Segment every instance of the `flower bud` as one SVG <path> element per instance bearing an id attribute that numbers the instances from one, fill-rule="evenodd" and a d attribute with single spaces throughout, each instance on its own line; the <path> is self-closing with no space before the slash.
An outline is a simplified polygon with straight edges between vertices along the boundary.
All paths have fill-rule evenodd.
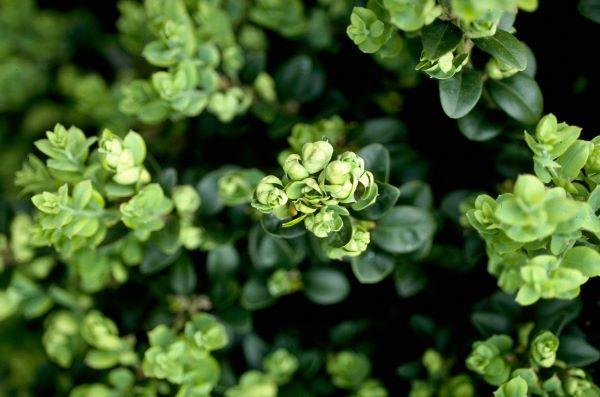
<path id="1" fill-rule="evenodd" d="M 140 179 L 142 168 L 134 166 L 129 168 L 124 168 L 116 172 L 113 179 L 116 183 L 123 185 L 130 185 L 135 183 Z"/>
<path id="2" fill-rule="evenodd" d="M 91 345 L 104 350 L 116 350 L 121 345 L 121 341 L 118 336 L 118 330 L 116 325 L 114 322 L 97 311 L 91 311 L 85 316 L 81 329 L 81 334 L 85 341 Z"/>
<path id="3" fill-rule="evenodd" d="M 284 192 L 282 183 L 280 179 L 272 175 L 270 175 L 261 179 L 260 183 L 257 186 L 254 191 L 251 205 L 262 213 L 272 213 L 277 209 L 282 207 L 287 203 L 288 198 L 285 192 Z"/>
<path id="4" fill-rule="evenodd" d="M 561 138 L 559 133 L 558 135 L 558 122 L 556 117 L 552 113 L 545 116 L 538 122 L 535 133 L 537 138 L 541 143 L 548 144 L 554 144 L 560 142 Z"/>
<path id="5" fill-rule="evenodd" d="M 548 331 L 545 331 L 535 337 L 531 343 L 530 353 L 533 361 L 541 367 L 548 368 L 552 366 L 556 359 L 556 355 L 559 345 L 559 340 L 554 334 Z"/>
<path id="6" fill-rule="evenodd" d="M 57 148 L 65 148 L 67 144 L 68 140 L 68 132 L 65 127 L 60 124 L 56 124 L 53 131 L 47 131 L 46 135 L 48 139 L 53 146 Z"/>
<path id="7" fill-rule="evenodd" d="M 307 171 L 311 174 L 317 173 L 326 167 L 330 160 L 333 154 L 333 147 L 328 141 L 319 141 L 317 142 L 310 142 L 303 145 L 302 150 L 302 162 Z"/>
<path id="8" fill-rule="evenodd" d="M 512 379 L 508 382 L 500 386 L 500 387 L 494 394 L 495 397 L 528 397 L 528 388 L 527 383 L 524 379 L 519 376 Z"/>
<path id="9" fill-rule="evenodd" d="M 328 258 L 338 260 L 346 256 L 355 257 L 360 255 L 367 250 L 370 241 L 370 232 L 360 225 L 353 226 L 353 231 L 351 239 L 347 244 L 340 248 L 331 247 L 325 244 L 325 248 Z"/>
<path id="10" fill-rule="evenodd" d="M 201 201 L 200 197 L 197 190 L 193 186 L 189 185 L 181 185 L 177 186 L 173 189 L 172 198 L 176 209 L 179 214 L 187 214 L 194 213 L 200 207 Z"/>
<path id="11" fill-rule="evenodd" d="M 179 230 L 179 240 L 184 247 L 189 250 L 193 250 L 198 248 L 202 245 L 203 241 L 203 231 L 201 228 L 193 226 L 181 226 Z"/>
<path id="12" fill-rule="evenodd" d="M 471 370 L 484 376 L 485 380 L 489 383 L 495 385 L 500 385 L 506 381 L 510 375 L 511 367 L 502 356 L 505 353 L 512 347 L 512 339 L 505 335 L 495 335 L 484 341 L 478 341 L 473 344 L 473 349 L 466 361 L 466 366 Z"/>
<path id="13" fill-rule="evenodd" d="M 331 376 L 333 384 L 339 388 L 352 389 L 362 384 L 368 377 L 371 371 L 371 365 L 367 357 L 362 354 L 349 351 L 343 351 L 341 352 L 329 357 L 327 361 L 327 371 Z"/>
<path id="14" fill-rule="evenodd" d="M 496 80 L 500 80 L 511 76 L 519 72 L 519 69 L 505 64 L 499 61 L 495 58 L 491 58 L 486 65 L 486 72 L 489 76 L 491 78 Z"/>
<path id="15" fill-rule="evenodd" d="M 49 192 L 43 192 L 32 197 L 32 201 L 35 206 L 41 211 L 47 214 L 58 214 L 60 205 L 59 199 L 57 195 Z"/>
<path id="16" fill-rule="evenodd" d="M 293 375 L 299 369 L 299 362 L 297 358 L 288 351 L 286 349 L 280 348 L 266 357 L 263 361 L 263 366 L 268 374 L 279 384 L 283 384 L 289 382 Z"/>
<path id="17" fill-rule="evenodd" d="M 269 292 L 273 297 L 279 297 L 293 293 L 301 289 L 303 285 L 300 274 L 297 270 L 291 270 L 279 269 L 270 276 L 267 283 Z"/>
<path id="18" fill-rule="evenodd" d="M 205 313 L 200 313 L 193 316 L 191 320 L 185 325 L 185 334 L 192 339 L 199 348 L 209 351 L 217 350 L 226 346 L 228 342 L 228 336 L 224 326 L 212 315 Z"/>
<path id="19" fill-rule="evenodd" d="M 301 156 L 294 154 L 290 154 L 286 159 L 284 163 L 283 168 L 287 176 L 292 180 L 297 181 L 302 180 L 310 176 L 308 171 L 301 163 Z"/>
<path id="20" fill-rule="evenodd" d="M 586 165 L 585 163 L 585 168 L 588 173 L 593 174 L 600 173 L 600 145 L 596 144 L 593 149 L 587 160 Z"/>
<path id="21" fill-rule="evenodd" d="M 358 46 L 360 50 L 366 53 L 373 53 L 379 50 L 389 39 L 391 35 L 391 26 L 385 24 L 383 21 L 379 20 L 377 14 L 369 9 L 361 7 L 354 7 L 351 16 L 351 24 L 347 29 L 347 36 Z"/>
<path id="22" fill-rule="evenodd" d="M 333 198 L 338 200 L 343 203 L 355 202 L 354 193 L 358 183 L 357 179 L 352 176 L 352 163 L 337 160 L 331 162 L 321 174 L 319 180 L 323 190 Z"/>
<path id="23" fill-rule="evenodd" d="M 322 207 L 317 213 L 309 215 L 305 220 L 305 224 L 306 228 L 320 238 L 326 238 L 330 233 L 338 231 L 343 227 L 343 221 L 342 217 L 343 211 L 342 207 L 334 206 Z"/>
<path id="24" fill-rule="evenodd" d="M 469 376 L 464 374 L 462 374 L 453 377 L 442 385 L 439 396 L 444 397 L 475 397 L 475 390 L 472 382 Z"/>

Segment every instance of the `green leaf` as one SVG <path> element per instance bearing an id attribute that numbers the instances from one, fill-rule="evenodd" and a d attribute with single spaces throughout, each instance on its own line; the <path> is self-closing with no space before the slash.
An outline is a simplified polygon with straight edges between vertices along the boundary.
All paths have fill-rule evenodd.
<path id="1" fill-rule="evenodd" d="M 394 270 L 394 262 L 392 257 L 386 254 L 377 252 L 369 249 L 364 253 L 357 257 L 352 258 L 351 263 L 353 272 L 359 281 L 366 284 L 378 283 L 389 275 Z"/>
<path id="2" fill-rule="evenodd" d="M 342 216 L 343 224 L 342 228 L 339 231 L 331 233 L 327 238 L 327 244 L 332 247 L 336 248 L 340 248 L 344 246 L 349 243 L 352 238 L 353 230 L 352 221 L 349 216 Z"/>
<path id="3" fill-rule="evenodd" d="M 420 264 L 405 260 L 400 260 L 397 265 L 394 274 L 394 280 L 396 291 L 400 297 L 407 298 L 416 295 L 426 287 L 428 282 L 428 279 L 425 273 L 421 270 Z"/>
<path id="4" fill-rule="evenodd" d="M 209 251 L 207 257 L 207 272 L 209 276 L 217 278 L 233 275 L 239 266 L 240 260 L 237 250 L 231 245 L 224 245 L 215 248 Z"/>
<path id="5" fill-rule="evenodd" d="M 473 109 L 481 97 L 483 86 L 482 74 L 474 70 L 465 70 L 449 79 L 440 80 L 439 85 L 440 99 L 442 107 L 445 113 L 451 118 L 457 119 L 465 116 Z"/>
<path id="6" fill-rule="evenodd" d="M 325 87 L 325 81 L 326 77 L 321 67 L 317 65 L 313 59 L 306 55 L 302 54 L 291 58 L 282 65 L 275 75 L 276 86 L 278 90 L 278 96 L 287 100 L 292 99 L 301 102 L 308 102 L 315 99 L 321 95 Z"/>
<path id="7" fill-rule="evenodd" d="M 534 124 L 540 119 L 543 109 L 543 98 L 539 87 L 533 79 L 527 75 L 521 72 L 509 78 L 501 80 L 490 80 L 489 91 L 492 98 L 501 109 L 514 119 L 525 124 Z"/>
<path id="8" fill-rule="evenodd" d="M 588 198 L 588 203 L 592 209 L 594 213 L 600 209 L 600 185 L 595 187 Z"/>
<path id="9" fill-rule="evenodd" d="M 379 195 L 374 203 L 360 211 L 352 211 L 352 214 L 355 218 L 365 220 L 378 220 L 394 206 L 400 196 L 400 189 L 389 184 L 377 181 Z"/>
<path id="10" fill-rule="evenodd" d="M 568 335 L 570 336 L 561 336 L 559 348 L 557 355 L 559 359 L 565 361 L 568 366 L 573 367 L 583 367 L 597 362 L 600 358 L 600 351 L 586 341 L 584 337 Z"/>
<path id="11" fill-rule="evenodd" d="M 356 153 L 364 160 L 365 169 L 371 171 L 376 179 L 387 183 L 389 178 L 390 166 L 390 155 L 388 150 L 381 144 L 377 143 L 373 143 L 364 147 Z"/>
<path id="12" fill-rule="evenodd" d="M 328 305 L 337 303 L 343 300 L 350 293 L 350 286 L 348 281 L 344 274 L 338 270 L 328 269 L 313 269 L 303 273 L 303 278 L 305 287 L 304 292 L 308 299 L 316 303 L 323 305 Z"/>
<path id="13" fill-rule="evenodd" d="M 407 182 L 400 186 L 401 195 L 398 201 L 398 205 L 405 205 L 419 207 L 428 210 L 432 210 L 434 203 L 433 194 L 429 185 L 429 184 L 420 180 L 413 180 L 408 182 Z"/>
<path id="14" fill-rule="evenodd" d="M 269 234 L 275 237 L 280 238 L 284 238 L 289 239 L 298 237 L 306 233 L 306 228 L 302 222 L 293 224 L 289 222 L 289 226 L 284 226 L 285 222 L 270 214 L 264 214 L 261 220 L 261 224 L 264 230 Z"/>
<path id="15" fill-rule="evenodd" d="M 462 31 L 454 24 L 437 19 L 432 23 L 422 29 L 422 42 L 425 55 L 429 60 L 435 60 L 457 47 L 462 39 Z"/>
<path id="16" fill-rule="evenodd" d="M 593 277 L 600 276 L 600 253 L 590 247 L 578 246 L 570 249 L 565 253 L 560 266 L 562 266 L 578 270 L 586 276 L 589 277 Z"/>
<path id="17" fill-rule="evenodd" d="M 262 269 L 277 267 L 290 267 L 298 264 L 304 257 L 306 253 L 306 247 L 304 242 L 304 238 L 286 239 L 275 237 L 265 232 L 261 226 L 257 225 L 250 231 L 248 242 L 248 252 L 253 265 Z"/>
<path id="18" fill-rule="evenodd" d="M 593 149 L 593 145 L 586 141 L 577 140 L 568 148 L 566 152 L 559 157 L 556 162 L 561 166 L 557 171 L 559 176 L 568 180 L 571 181 L 577 178 L 581 170 L 586 163 L 590 153 Z"/>
<path id="19" fill-rule="evenodd" d="M 90 200 L 92 196 L 93 191 L 92 184 L 90 180 L 86 180 L 76 184 L 73 190 L 73 204 L 76 209 L 82 209 L 86 207 Z"/>
<path id="20" fill-rule="evenodd" d="M 175 293 L 184 295 L 191 294 L 195 289 L 197 282 L 197 276 L 195 270 L 191 261 L 187 255 L 183 255 L 177 260 L 171 268 L 170 281 L 171 287 Z"/>
<path id="21" fill-rule="evenodd" d="M 582 15 L 596 23 L 600 23 L 600 0 L 580 0 L 578 6 L 579 11 Z"/>
<path id="22" fill-rule="evenodd" d="M 475 39 L 473 40 L 477 47 L 491 55 L 502 63 L 515 69 L 521 71 L 525 70 L 527 66 L 527 53 L 524 44 L 512 35 L 512 34 L 502 30 L 497 30 L 494 36 Z"/>
<path id="23" fill-rule="evenodd" d="M 258 310 L 270 306 L 275 300 L 269 292 L 265 281 L 258 278 L 250 278 L 245 284 L 242 290 L 242 295 L 240 299 L 240 302 L 243 307 L 249 310 Z"/>
<path id="24" fill-rule="evenodd" d="M 489 113 L 477 108 L 458 120 L 458 127 L 462 134 L 470 140 L 482 142 L 489 140 L 500 134 L 504 128 L 504 123 L 497 117 L 495 113 Z"/>
<path id="25" fill-rule="evenodd" d="M 500 313 L 479 311 L 471 314 L 471 321 L 481 334 L 487 337 L 497 334 L 509 334 L 512 330 L 512 323 L 510 319 L 507 315 Z"/>
<path id="26" fill-rule="evenodd" d="M 427 244 L 432 237 L 435 230 L 435 222 L 431 214 L 422 208 L 407 206 L 400 206 L 392 209 L 379 221 L 376 228 L 372 233 L 372 238 L 375 244 L 387 251 L 393 253 L 406 253 L 415 251 Z"/>
<path id="27" fill-rule="evenodd" d="M 156 273 L 167 267 L 174 262 L 178 258 L 180 254 L 180 250 L 178 250 L 173 254 L 166 254 L 160 251 L 159 249 L 152 245 L 149 245 L 140 266 L 140 272 L 143 274 L 148 275 Z"/>

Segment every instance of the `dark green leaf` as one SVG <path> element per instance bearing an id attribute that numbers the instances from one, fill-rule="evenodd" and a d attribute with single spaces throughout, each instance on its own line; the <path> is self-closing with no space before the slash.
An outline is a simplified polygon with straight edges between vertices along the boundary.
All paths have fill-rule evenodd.
<path id="1" fill-rule="evenodd" d="M 484 141 L 492 139 L 501 133 L 504 127 L 504 123 L 497 117 L 495 113 L 490 113 L 477 108 L 458 120 L 458 127 L 462 134 L 470 140 L 477 141 Z"/>
<path id="2" fill-rule="evenodd" d="M 534 124 L 540 119 L 543 109 L 543 98 L 539 87 L 535 81 L 525 73 L 521 72 L 511 77 L 501 80 L 491 80 L 489 87 L 490 94 L 498 106 L 511 117 L 524 124 Z"/>
<path id="3" fill-rule="evenodd" d="M 394 282 L 398 295 L 404 298 L 413 296 L 423 290 L 426 286 L 428 281 L 427 277 L 420 267 L 420 264 L 402 260 L 399 262 L 394 273 Z"/>
<path id="4" fill-rule="evenodd" d="M 275 300 L 269 292 L 265 281 L 257 278 L 251 278 L 245 283 L 240 300 L 241 305 L 248 310 L 258 310 L 271 305 Z"/>
<path id="5" fill-rule="evenodd" d="M 386 254 L 377 252 L 369 249 L 360 256 L 351 259 L 352 269 L 355 275 L 360 282 L 365 284 L 378 283 L 390 274 L 394 268 L 394 262 L 392 257 Z"/>
<path id="6" fill-rule="evenodd" d="M 600 0 L 580 0 L 578 6 L 579 10 L 582 15 L 596 23 L 600 23 Z"/>
<path id="7" fill-rule="evenodd" d="M 329 269 L 315 269 L 307 271 L 303 276 L 305 286 L 304 293 L 313 302 L 324 305 L 334 304 L 343 300 L 348 294 L 350 290 L 350 286 L 348 281 L 343 273 L 337 270 Z"/>
<path id="8" fill-rule="evenodd" d="M 235 248 L 231 245 L 225 245 L 213 249 L 208 252 L 207 259 L 207 272 L 210 277 L 222 277 L 234 274 L 239 265 L 239 255 Z"/>
<path id="9" fill-rule="evenodd" d="M 443 55 L 457 47 L 462 39 L 462 32 L 455 24 L 437 19 L 432 23 L 422 29 L 422 39 L 423 49 L 427 58 L 431 60 L 437 59 Z"/>
<path id="10" fill-rule="evenodd" d="M 174 264 L 171 268 L 170 280 L 173 291 L 177 294 L 188 294 L 192 293 L 196 286 L 197 282 L 197 277 L 192 263 L 187 255 L 182 255 Z"/>
<path id="11" fill-rule="evenodd" d="M 418 250 L 426 245 L 432 237 L 435 230 L 435 223 L 431 214 L 427 211 L 421 208 L 408 206 L 400 206 L 392 209 L 379 221 L 376 228 L 372 233 L 372 238 L 375 244 L 387 251 L 393 253 L 406 253 Z"/>
<path id="12" fill-rule="evenodd" d="M 559 349 L 557 354 L 559 359 L 565 361 L 568 366 L 573 367 L 583 367 L 594 363 L 600 359 L 600 351 L 586 341 L 584 337 L 576 336 L 572 336 L 562 336 L 560 339 Z"/>
<path id="13" fill-rule="evenodd" d="M 381 144 L 377 143 L 373 143 L 359 150 L 358 155 L 364 159 L 365 165 L 365 169 L 371 171 L 376 179 L 387 183 L 389 178 L 390 166 L 390 155 L 388 150 Z"/>
<path id="14" fill-rule="evenodd" d="M 475 39 L 474 40 L 477 47 L 493 56 L 499 61 L 507 65 L 520 71 L 524 70 L 527 66 L 527 54 L 524 44 L 508 32 L 498 29 L 494 36 Z"/>
<path id="15" fill-rule="evenodd" d="M 512 326 L 511 319 L 507 316 L 503 314 L 491 312 L 485 312 L 484 311 L 472 313 L 471 320 L 474 325 L 484 337 L 491 336 L 495 334 L 510 334 L 512 330 Z"/>
<path id="16" fill-rule="evenodd" d="M 264 230 L 269 234 L 275 237 L 288 239 L 298 237 L 306 233 L 306 228 L 303 222 L 298 223 L 292 226 L 286 227 L 283 226 L 284 222 L 274 216 L 269 214 L 266 214 L 262 216 L 261 224 Z"/>
<path id="17" fill-rule="evenodd" d="M 338 231 L 330 234 L 327 239 L 327 244 L 332 247 L 340 248 L 348 244 L 352 238 L 353 230 L 351 218 L 348 216 L 342 216 L 343 224 L 342 228 Z"/>
<path id="18" fill-rule="evenodd" d="M 400 188 L 401 195 L 397 203 L 398 205 L 413 206 L 422 208 L 428 210 L 432 209 L 434 204 L 431 188 L 428 183 L 418 180 L 414 180 L 404 183 Z"/>
<path id="19" fill-rule="evenodd" d="M 320 96 L 324 89 L 325 85 L 325 75 L 321 67 L 318 66 L 313 59 L 306 55 L 298 55 L 288 60 L 276 73 L 275 78 L 276 84 L 280 97 L 287 100 L 296 100 L 300 102 L 308 102 Z"/>
<path id="20" fill-rule="evenodd" d="M 482 74 L 474 70 L 465 70 L 449 79 L 440 80 L 439 85 L 440 99 L 443 110 L 448 116 L 455 119 L 460 118 L 468 114 L 475 106 L 481 97 L 483 85 Z"/>
<path id="21" fill-rule="evenodd" d="M 165 268 L 174 262 L 178 258 L 180 254 L 180 250 L 178 250 L 173 254 L 166 254 L 160 251 L 159 249 L 152 245 L 150 245 L 147 250 L 140 266 L 140 273 L 147 275 L 156 273 Z"/>
<path id="22" fill-rule="evenodd" d="M 368 220 L 375 220 L 379 219 L 395 205 L 400 195 L 400 190 L 394 186 L 377 181 L 379 195 L 374 203 L 363 210 L 356 212 L 352 212 L 353 216 L 359 219 Z"/>

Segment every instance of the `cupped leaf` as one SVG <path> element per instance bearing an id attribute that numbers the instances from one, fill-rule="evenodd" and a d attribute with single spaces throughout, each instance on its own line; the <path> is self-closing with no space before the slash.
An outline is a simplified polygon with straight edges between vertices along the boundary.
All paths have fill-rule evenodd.
<path id="1" fill-rule="evenodd" d="M 449 79 L 440 80 L 439 85 L 440 99 L 443 110 L 450 118 L 458 119 L 468 114 L 475 106 L 481 97 L 483 86 L 482 74 L 474 70 L 465 70 Z"/>

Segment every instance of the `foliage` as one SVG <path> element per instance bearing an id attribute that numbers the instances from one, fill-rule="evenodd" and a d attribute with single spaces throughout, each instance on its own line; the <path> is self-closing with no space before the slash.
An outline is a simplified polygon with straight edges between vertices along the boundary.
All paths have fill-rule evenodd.
<path id="1" fill-rule="evenodd" d="M 588 139 L 584 130 L 545 115 L 541 87 L 548 88 L 548 74 L 557 73 L 567 82 L 571 47 L 557 51 L 551 39 L 539 41 L 529 20 L 545 21 L 545 6 L 560 10 L 561 26 L 568 5 L 544 3 L 533 0 L 169 0 L 121 0 L 115 4 L 78 1 L 66 4 L 28 0 L 0 0 L 0 260 L 0 395 L 9 397 L 50 396 L 89 397 L 295 397 L 299 396 L 520 397 L 599 397 L 595 285 L 600 274 L 600 137 Z M 575 42 L 576 28 L 592 31 L 600 9 L 596 0 L 580 0 L 578 22 L 561 33 Z M 536 81 L 537 60 L 521 38 L 541 49 L 539 85 Z M 579 76 L 573 95 L 585 90 L 589 76 Z M 577 68 L 594 63 L 588 48 Z M 568 119 L 566 104 L 555 112 Z M 562 61 L 548 61 L 548 49 Z"/>

